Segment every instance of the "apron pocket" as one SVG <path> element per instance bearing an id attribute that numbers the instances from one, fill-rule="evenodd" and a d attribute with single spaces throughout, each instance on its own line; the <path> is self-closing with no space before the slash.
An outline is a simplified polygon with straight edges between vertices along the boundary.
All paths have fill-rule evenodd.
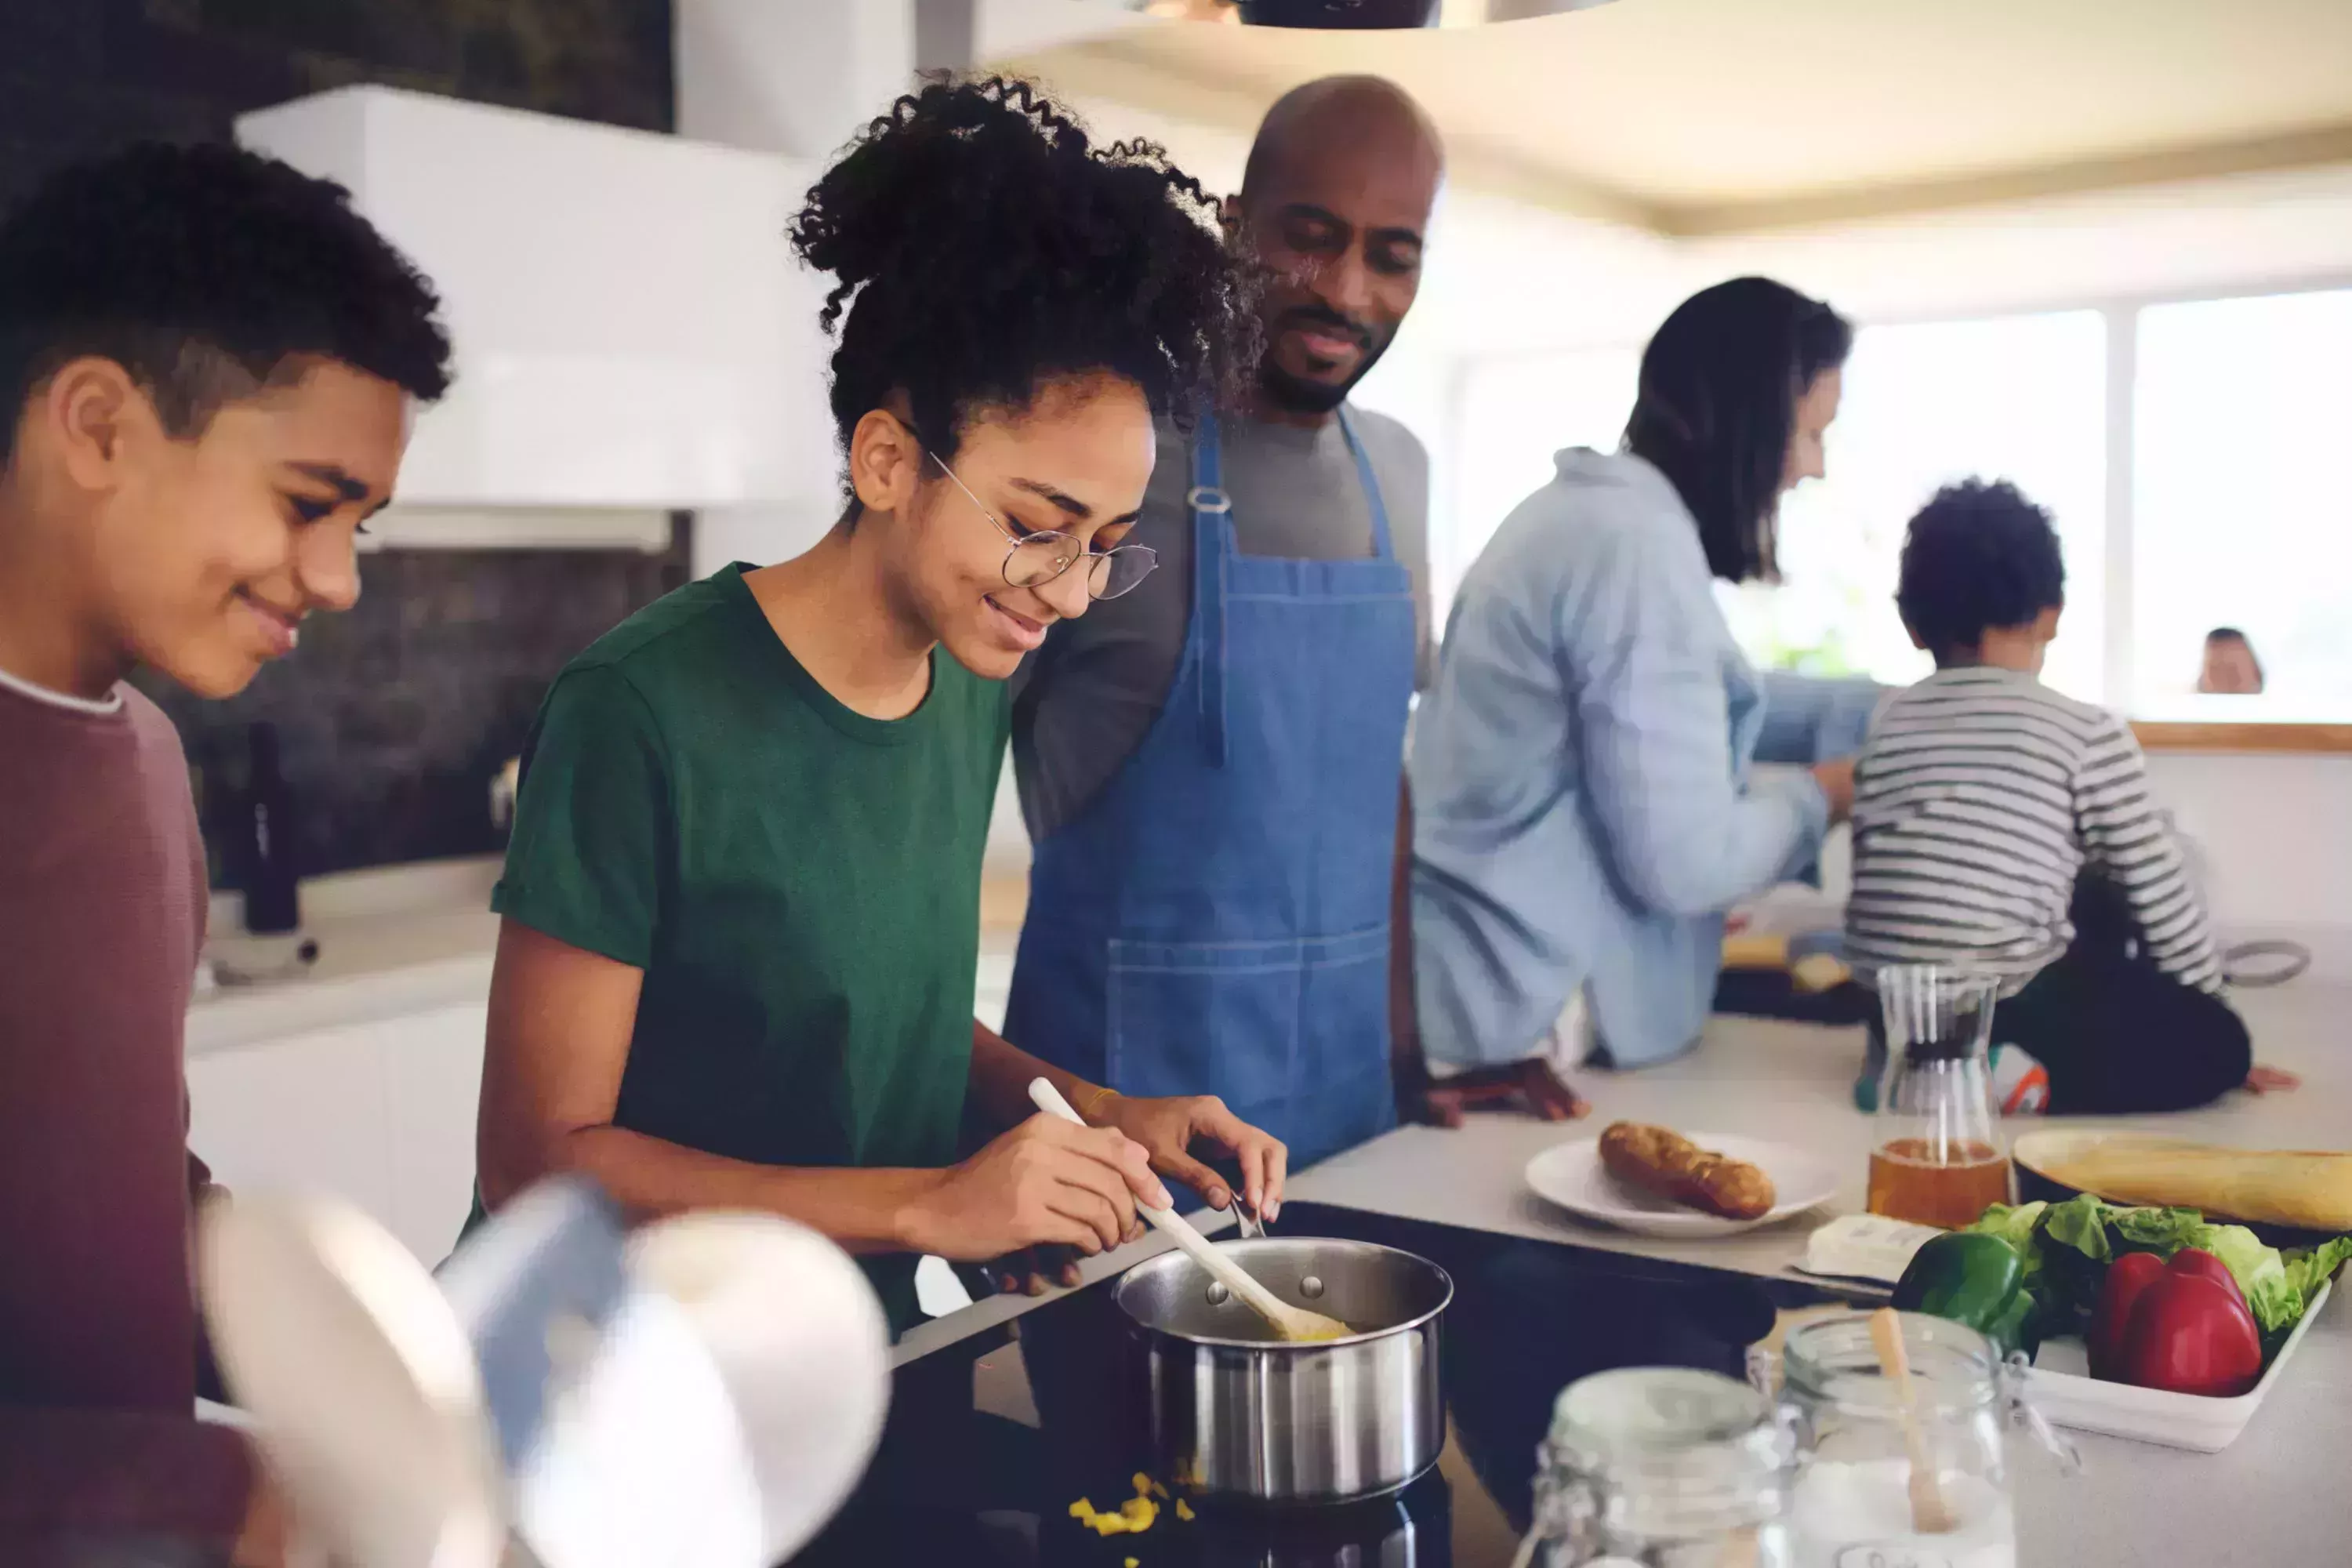
<path id="1" fill-rule="evenodd" d="M 1106 1078 L 1121 1093 L 1141 1096 L 1216 1095 L 1247 1121 L 1250 1109 L 1281 1105 L 1293 1081 L 1305 972 L 1301 943 L 1296 941 L 1209 942 L 1137 942 L 1113 939 L 1109 943 Z"/>
<path id="2" fill-rule="evenodd" d="M 1389 931 L 1383 926 L 1307 943 L 1303 974 L 1298 1070 L 1304 1097 L 1290 1136 L 1294 1170 L 1364 1142 L 1395 1125 L 1394 1095 L 1390 1058 Z"/>

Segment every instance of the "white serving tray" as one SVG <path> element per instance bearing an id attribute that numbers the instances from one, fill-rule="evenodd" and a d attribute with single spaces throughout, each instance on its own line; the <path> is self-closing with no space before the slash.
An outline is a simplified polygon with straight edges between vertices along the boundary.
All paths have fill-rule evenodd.
<path id="1" fill-rule="evenodd" d="M 2200 1452 L 2216 1452 L 2239 1437 L 2279 1378 L 2332 1293 L 2332 1280 L 2318 1290 L 2254 1389 L 2238 1397 L 2221 1398 L 2172 1393 L 2090 1378 L 2084 1344 L 2072 1338 L 2046 1342 L 2027 1377 L 2026 1394 L 2038 1411 L 2055 1425 Z"/>

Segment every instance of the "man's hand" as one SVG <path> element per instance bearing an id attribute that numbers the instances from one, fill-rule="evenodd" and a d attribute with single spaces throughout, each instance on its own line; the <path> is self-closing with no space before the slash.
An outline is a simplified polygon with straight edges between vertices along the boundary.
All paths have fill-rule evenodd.
<path id="1" fill-rule="evenodd" d="M 1477 1068 L 1443 1079 L 1423 1078 L 1411 1119 L 1446 1128 L 1459 1128 L 1469 1112 L 1483 1110 L 1524 1110 L 1549 1122 L 1573 1120 L 1590 1114 L 1591 1105 L 1554 1072 L 1549 1062 L 1540 1058 L 1502 1067 Z"/>
<path id="2" fill-rule="evenodd" d="M 2260 1095 L 2275 1092 L 2288 1092 L 2300 1088 L 2302 1081 L 2299 1075 L 2280 1068 L 2256 1064 L 2251 1070 L 2242 1087 L 2251 1093 Z"/>

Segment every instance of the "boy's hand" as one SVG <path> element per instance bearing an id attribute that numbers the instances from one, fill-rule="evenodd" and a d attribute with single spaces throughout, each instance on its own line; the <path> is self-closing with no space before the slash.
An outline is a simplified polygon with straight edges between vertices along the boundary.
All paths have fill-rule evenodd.
<path id="1" fill-rule="evenodd" d="M 2244 1089 L 2257 1095 L 2276 1092 L 2286 1092 L 2301 1088 L 2300 1076 L 2280 1068 L 2256 1064 L 2251 1070 L 2243 1085 Z"/>
<path id="2" fill-rule="evenodd" d="M 265 1463 L 257 1456 L 254 1465 L 255 1479 L 243 1524 L 230 1559 L 232 1568 L 288 1568 L 292 1552 L 287 1505 Z"/>
<path id="3" fill-rule="evenodd" d="M 1844 820 L 1851 816 L 1854 795 L 1854 760 L 1850 757 L 1817 763 L 1810 771 L 1828 799 L 1831 819 L 1833 823 Z"/>

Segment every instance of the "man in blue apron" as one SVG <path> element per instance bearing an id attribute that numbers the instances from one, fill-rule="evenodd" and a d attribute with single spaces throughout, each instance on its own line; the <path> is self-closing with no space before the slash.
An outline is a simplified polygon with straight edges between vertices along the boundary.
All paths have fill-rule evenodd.
<path id="1" fill-rule="evenodd" d="M 1137 591 L 1061 625 L 1015 679 L 1013 747 L 1021 799 L 1036 853 L 1005 1033 L 1023 1047 L 1126 1094 L 1211 1093 L 1286 1143 L 1290 1165 L 1304 1165 L 1377 1135 L 1396 1121 L 1391 1065 L 1391 930 L 1406 713 L 1427 648 L 1427 456 L 1401 423 L 1349 406 L 1347 393 L 1385 351 L 1416 295 L 1425 224 L 1442 176 L 1442 152 L 1426 117 L 1397 87 L 1374 78 L 1332 78 L 1300 88 L 1276 104 L 1261 128 L 1226 223 L 1237 247 L 1267 268 L 1263 361 L 1245 396 L 1185 432 L 1162 425 L 1158 467 L 1134 540 L 1159 551 L 1160 570 Z M 1203 1182 L 1202 1196 L 1224 1207 L 1221 1184 Z"/>

